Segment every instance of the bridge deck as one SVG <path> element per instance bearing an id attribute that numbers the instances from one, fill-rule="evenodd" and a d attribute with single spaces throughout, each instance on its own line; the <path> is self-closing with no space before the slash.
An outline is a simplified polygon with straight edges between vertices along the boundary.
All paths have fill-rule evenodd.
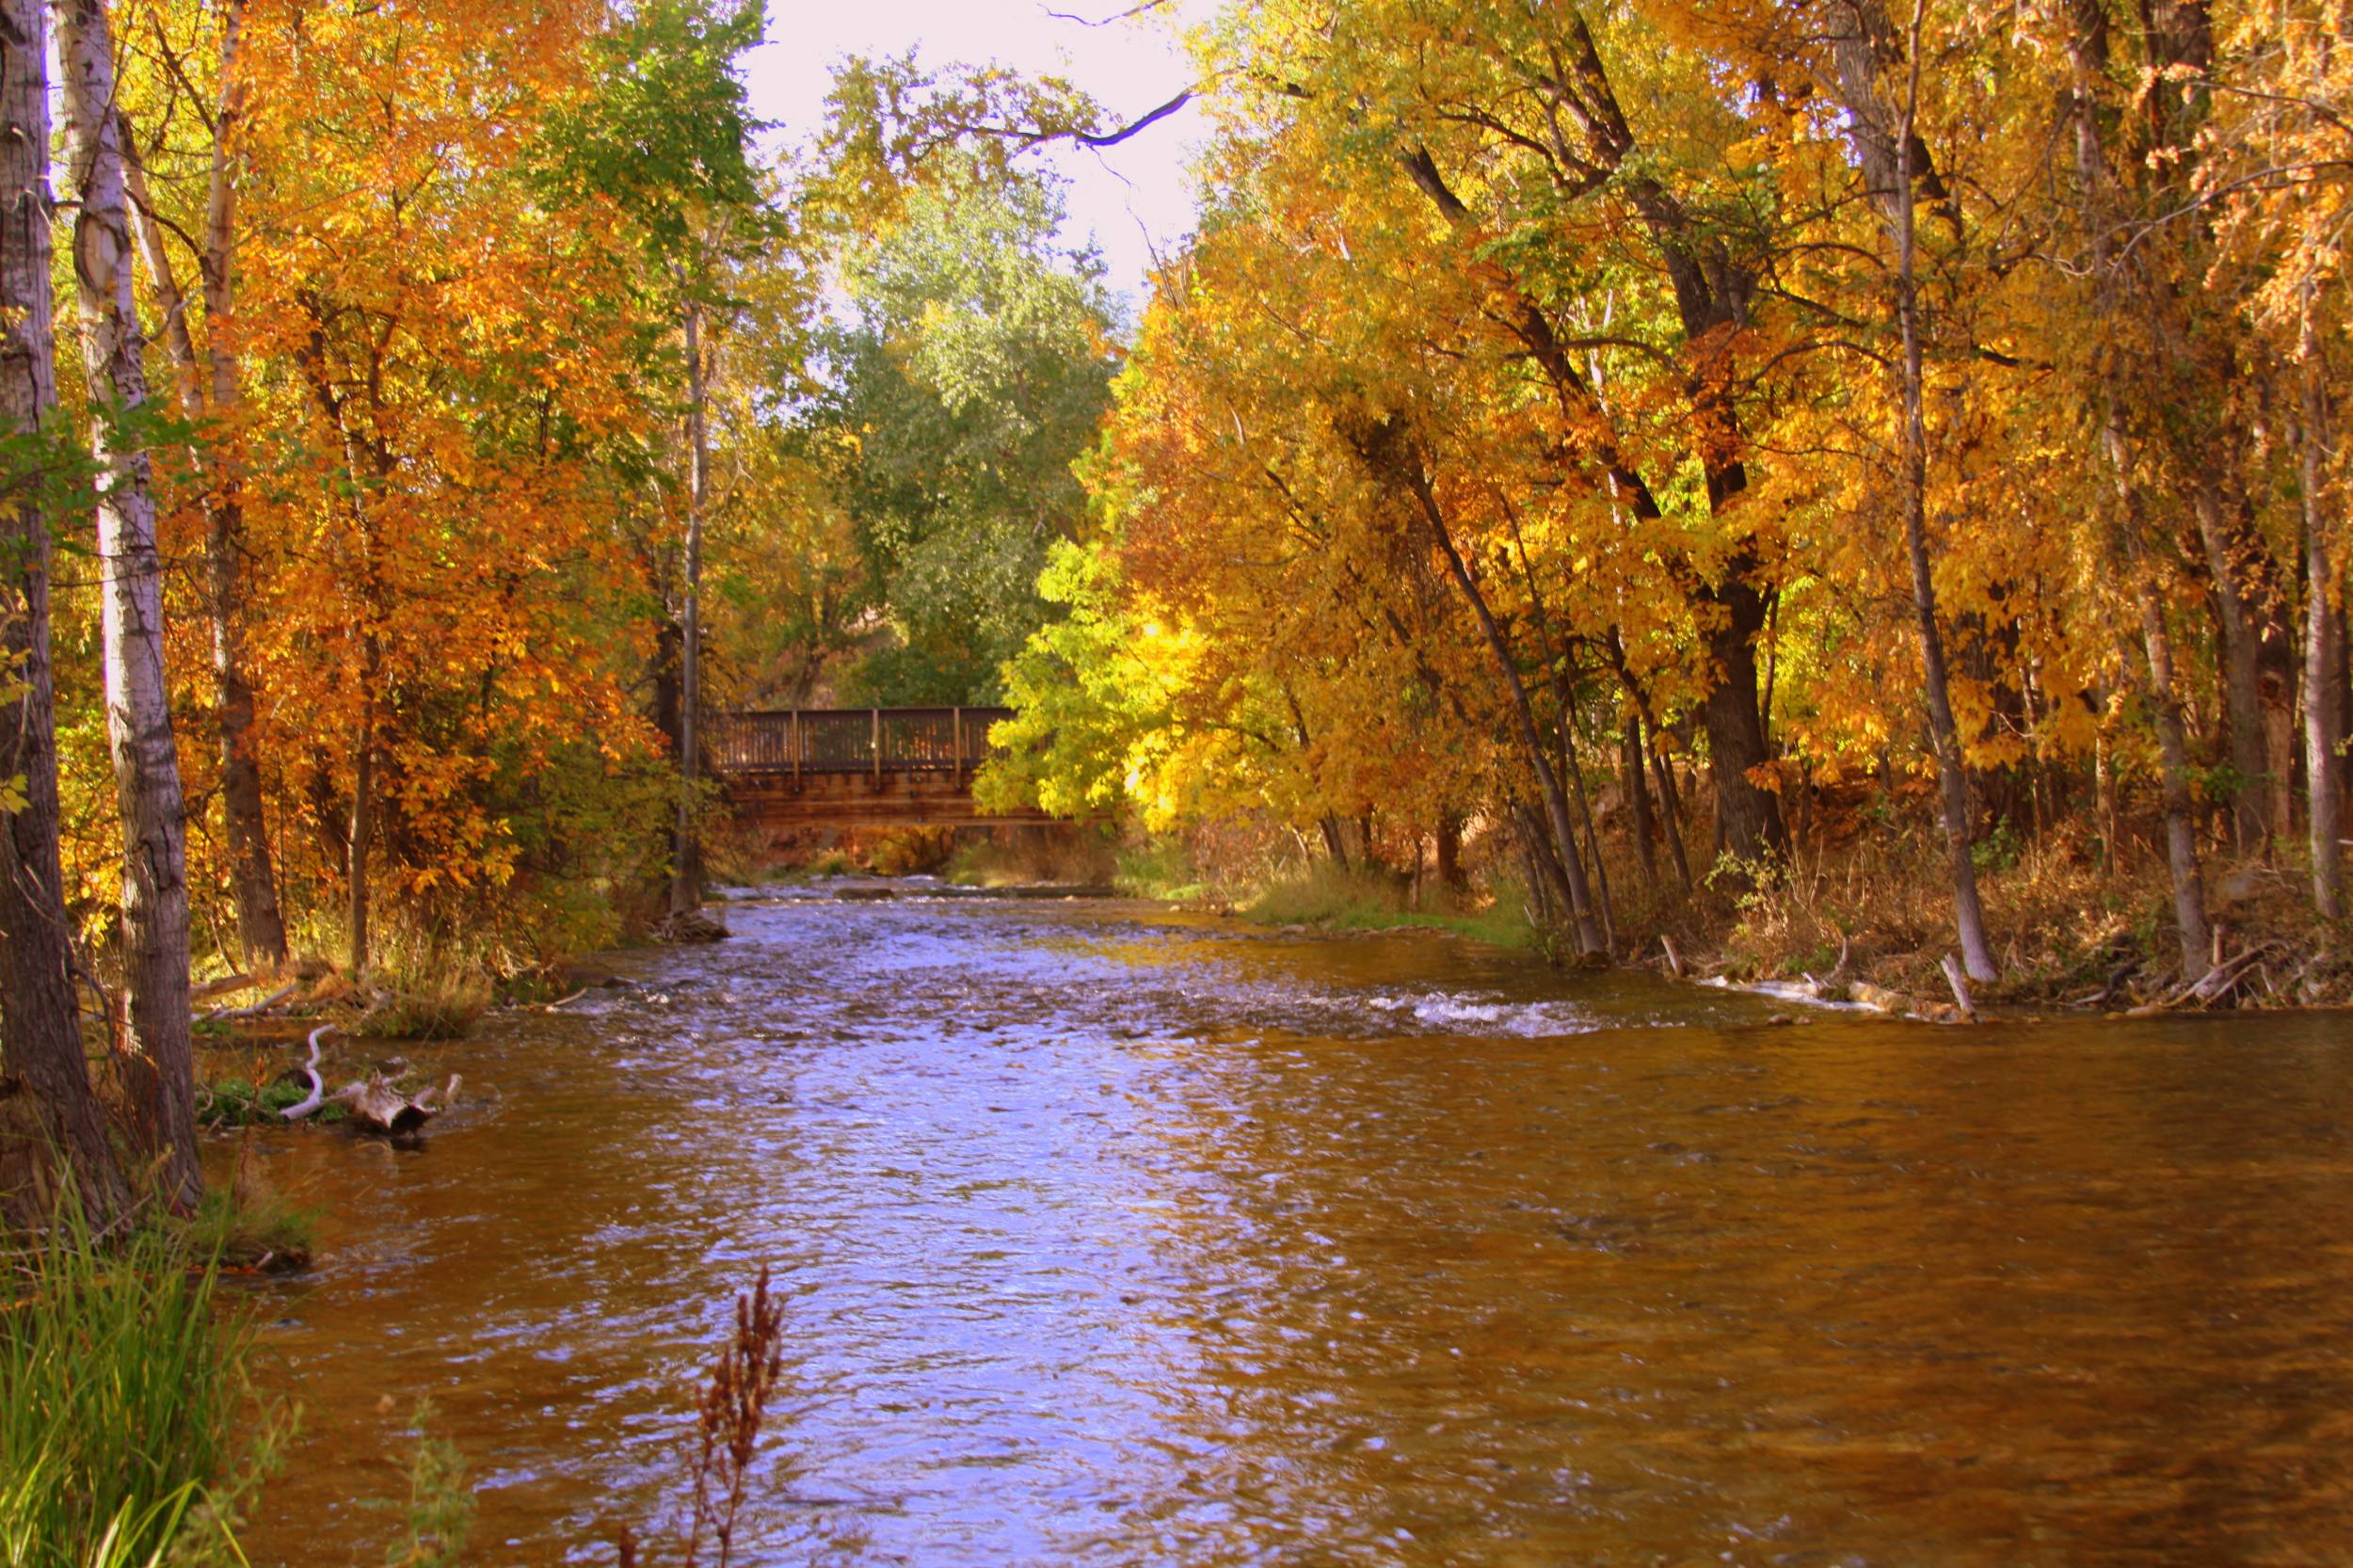
<path id="1" fill-rule="evenodd" d="M 1010 708 L 789 710 L 729 712 L 713 717 L 710 752 L 727 796 L 739 817 L 773 830 L 884 826 L 990 826 L 1054 821 L 1034 808 L 1009 812 L 984 811 L 971 798 L 970 776 L 989 757 L 988 728 L 1012 714 Z"/>
<path id="2" fill-rule="evenodd" d="M 721 776 L 782 773 L 793 776 L 941 770 L 966 774 L 988 758 L 987 730 L 993 723 L 1013 716 L 1010 708 L 775 710 L 730 712 L 716 716 L 712 727 L 711 754 Z"/>

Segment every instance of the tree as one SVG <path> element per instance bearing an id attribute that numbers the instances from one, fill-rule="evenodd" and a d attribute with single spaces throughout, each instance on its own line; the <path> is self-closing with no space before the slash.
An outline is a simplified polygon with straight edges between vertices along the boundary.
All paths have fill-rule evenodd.
<path id="1" fill-rule="evenodd" d="M 128 1196 L 88 1078 L 74 1004 L 72 954 L 63 904 L 50 634 L 48 510 L 61 464 L 49 417 L 56 406 L 52 318 L 46 24 L 40 0 L 4 0 L 0 18 L 0 436 L 7 512 L 5 544 L 8 599 L 0 626 L 20 694 L 0 728 L 0 779 L 22 780 L 17 797 L 0 802 L 0 1042 L 8 1073 L 29 1088 L 72 1165 L 81 1200 L 95 1224 L 109 1224 L 125 1208 Z"/>
<path id="2" fill-rule="evenodd" d="M 189 923 L 182 789 L 165 667 L 162 582 L 150 458 L 136 424 L 147 409 L 143 332 L 134 302 L 132 239 L 111 26 L 104 0 L 58 0 L 59 52 L 64 70 L 67 144 L 77 194 L 72 257 L 92 413 L 90 442 L 101 470 L 97 502 L 97 547 L 103 573 L 106 715 L 123 830 L 122 950 L 125 998 L 120 1060 L 134 1110 L 133 1129 L 142 1150 L 160 1161 L 166 1195 L 191 1211 L 203 1192 L 195 1142 L 195 1096 L 189 981 Z"/>
<path id="3" fill-rule="evenodd" d="M 245 8 L 243 0 L 227 0 L 217 8 L 217 40 L 210 58 L 215 84 L 209 107 L 198 106 L 209 135 L 201 150 L 203 202 L 189 223 L 169 225 L 151 191 L 138 144 L 125 117 L 123 151 L 140 254 L 155 294 L 163 343 L 173 369 L 178 410 L 184 422 L 212 421 L 209 438 L 190 452 L 191 467 L 204 478 L 206 613 L 215 688 L 215 743 L 239 943 L 248 964 L 278 968 L 289 953 L 265 818 L 252 663 L 248 645 L 243 412 L 245 370 L 236 343 L 240 187 L 248 172 L 245 126 L 248 69 L 241 58 Z M 159 49 L 168 54 L 172 86 L 186 92 L 199 51 L 174 47 L 161 15 L 151 19 Z M 202 285 L 194 296 L 184 288 L 168 235 L 184 240 Z"/>
<path id="4" fill-rule="evenodd" d="M 999 696 L 999 667 L 1045 618 L 1035 585 L 1055 542 L 1076 536 L 1087 504 L 1071 465 L 1090 445 L 1109 402 L 1113 321 L 1099 262 L 1090 252 L 1066 253 L 1054 237 L 1064 218 L 1059 195 L 1042 181 L 969 163 L 934 169 L 931 182 L 910 193 L 888 232 L 846 253 L 840 272 L 856 317 L 818 344 L 830 381 L 803 415 L 811 443 L 837 462 L 836 491 L 864 557 L 867 598 L 893 634 L 848 674 L 846 695 L 879 705 L 986 703 Z"/>
<path id="5" fill-rule="evenodd" d="M 737 61 L 762 35 L 760 0 L 722 8 L 698 0 L 648 0 L 598 41 L 600 75 L 586 102 L 551 125 L 550 173 L 562 189 L 604 197 L 623 216 L 643 253 L 650 282 L 678 327 L 681 379 L 683 528 L 678 610 L 679 685 L 677 743 L 681 782 L 676 811 L 670 907 L 681 913 L 701 902 L 701 864 L 696 820 L 702 680 L 702 583 L 704 541 L 711 505 L 710 352 L 713 317 L 728 306 L 721 289 L 727 259 L 763 243 L 774 230 L 751 159 L 750 140 L 759 126 L 750 113 Z"/>
<path id="6" fill-rule="evenodd" d="M 1873 203 L 1883 213 L 1894 255 L 1893 290 L 1899 342 L 1896 379 L 1900 391 L 1903 533 L 1918 634 L 1930 735 L 1942 796 L 1942 824 L 1950 857 L 1957 928 L 1968 979 L 1990 983 L 1999 975 L 1987 936 L 1975 868 L 1968 777 L 1952 701 L 1928 529 L 1929 445 L 1922 312 L 1919 209 L 1922 188 L 1945 191 L 1921 134 L 1921 88 L 1926 0 L 1916 0 L 1910 24 L 1898 40 L 1875 0 L 1847 0 L 1848 25 L 1835 51 L 1859 162 Z"/>

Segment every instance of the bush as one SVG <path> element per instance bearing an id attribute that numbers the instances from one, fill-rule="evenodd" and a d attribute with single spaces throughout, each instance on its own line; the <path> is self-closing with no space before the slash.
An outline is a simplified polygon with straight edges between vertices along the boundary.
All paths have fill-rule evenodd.
<path id="1" fill-rule="evenodd" d="M 904 827 L 885 830 L 875 842 L 867 858 L 873 873 L 884 876 L 897 876 L 936 872 L 947 864 L 954 849 L 955 835 L 953 828 Z"/>
<path id="2" fill-rule="evenodd" d="M 1115 885 L 1121 891 L 1139 897 L 1181 901 L 1201 896 L 1204 891 L 1203 878 L 1187 845 L 1176 839 L 1150 839 L 1138 845 L 1122 849 L 1117 853 Z"/>
<path id="3" fill-rule="evenodd" d="M 388 995 L 369 1007 L 353 1029 L 359 1036 L 412 1040 L 442 1040 L 463 1038 L 490 1004 L 494 988 L 487 977 L 469 969 L 454 968 L 440 972 L 420 974 L 395 981 Z"/>

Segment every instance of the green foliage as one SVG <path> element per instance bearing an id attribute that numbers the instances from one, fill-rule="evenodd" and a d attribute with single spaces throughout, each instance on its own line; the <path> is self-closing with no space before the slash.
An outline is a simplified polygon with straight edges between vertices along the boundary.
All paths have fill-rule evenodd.
<path id="1" fill-rule="evenodd" d="M 1039 594 L 1063 613 L 1035 631 L 1004 670 L 1007 696 L 1017 714 L 991 734 L 999 753 L 975 779 L 976 799 L 1000 808 L 1033 804 L 1063 816 L 1113 810 L 1128 797 L 1129 779 L 1147 764 L 1143 753 L 1169 725 L 1168 638 L 1156 635 L 1144 614 L 1127 600 L 1117 555 L 1106 541 L 1057 543 L 1039 580 Z"/>
<path id="2" fill-rule="evenodd" d="M 1977 870 L 1989 872 L 2007 872 L 2016 867 L 2025 851 L 2024 841 L 2009 818 L 2005 816 L 1977 836 L 1971 846 L 1971 857 Z"/>
<path id="3" fill-rule="evenodd" d="M 646 0 L 597 41 L 597 87 L 583 104 L 551 118 L 540 151 L 540 178 L 569 198 L 600 196 L 615 202 L 633 222 L 642 241 L 660 266 L 680 266 L 700 252 L 714 214 L 759 214 L 759 178 L 751 159 L 751 140 L 761 125 L 752 114 L 738 61 L 762 40 L 765 11 L 760 0 L 715 6 L 705 0 Z"/>
<path id="4" fill-rule="evenodd" d="M 385 999 L 371 1006 L 354 1025 L 354 1032 L 362 1037 L 411 1040 L 448 1040 L 464 1038 L 489 1004 L 494 991 L 490 980 L 480 972 L 462 968 L 449 968 L 417 974 L 395 982 Z"/>
<path id="5" fill-rule="evenodd" d="M 280 1112 L 299 1102 L 308 1093 L 307 1085 L 277 1080 L 258 1085 L 245 1078 L 231 1076 L 199 1085 L 198 1113 L 200 1124 L 216 1128 L 234 1128 L 255 1122 L 268 1122 L 279 1117 Z"/>
<path id="6" fill-rule="evenodd" d="M 251 1268 L 262 1265 L 298 1268 L 308 1263 L 314 1249 L 321 1209 L 290 1201 L 273 1192 L 249 1193 L 215 1188 L 208 1190 L 193 1217 L 167 1222 L 185 1254 L 198 1259 L 217 1260 L 224 1267 Z"/>
<path id="7" fill-rule="evenodd" d="M 289 1406 L 263 1399 L 247 1375 L 252 1346 L 249 1320 L 217 1302 L 214 1266 L 187 1267 L 188 1238 L 168 1225 L 140 1226 L 119 1240 L 101 1241 L 68 1201 L 46 1234 L 24 1240 L 8 1262 L 6 1312 L 0 1314 L 0 1562 L 7 1568 L 70 1568 L 159 1561 L 168 1548 L 175 1562 L 243 1562 L 231 1532 L 237 1509 L 275 1463 L 293 1418 Z"/>
<path id="8" fill-rule="evenodd" d="M 1079 529 L 1087 503 L 1071 463 L 1090 446 L 1110 397 L 1112 312 L 1096 258 L 1062 249 L 1054 236 L 1064 216 L 1058 193 L 1038 179 L 1009 178 L 917 193 L 895 230 L 845 258 L 842 276 L 856 315 L 821 344 L 832 385 L 807 413 L 813 443 L 826 454 L 866 575 L 866 594 L 894 635 L 848 678 L 844 697 L 861 705 L 991 702 L 1002 695 L 997 669 L 1044 619 L 1036 584 L 1051 546 Z"/>

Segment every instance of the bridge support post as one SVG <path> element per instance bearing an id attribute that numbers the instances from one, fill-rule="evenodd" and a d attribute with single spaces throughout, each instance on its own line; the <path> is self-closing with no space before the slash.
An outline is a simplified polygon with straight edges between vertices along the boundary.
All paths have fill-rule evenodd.
<path id="1" fill-rule="evenodd" d="M 879 707 L 872 710 L 872 742 L 873 763 L 873 776 L 876 786 L 881 786 L 883 755 L 882 748 L 882 732 Z"/>
<path id="2" fill-rule="evenodd" d="M 952 773 L 958 783 L 962 784 L 965 769 L 965 750 L 962 711 L 960 706 L 952 709 Z"/>

